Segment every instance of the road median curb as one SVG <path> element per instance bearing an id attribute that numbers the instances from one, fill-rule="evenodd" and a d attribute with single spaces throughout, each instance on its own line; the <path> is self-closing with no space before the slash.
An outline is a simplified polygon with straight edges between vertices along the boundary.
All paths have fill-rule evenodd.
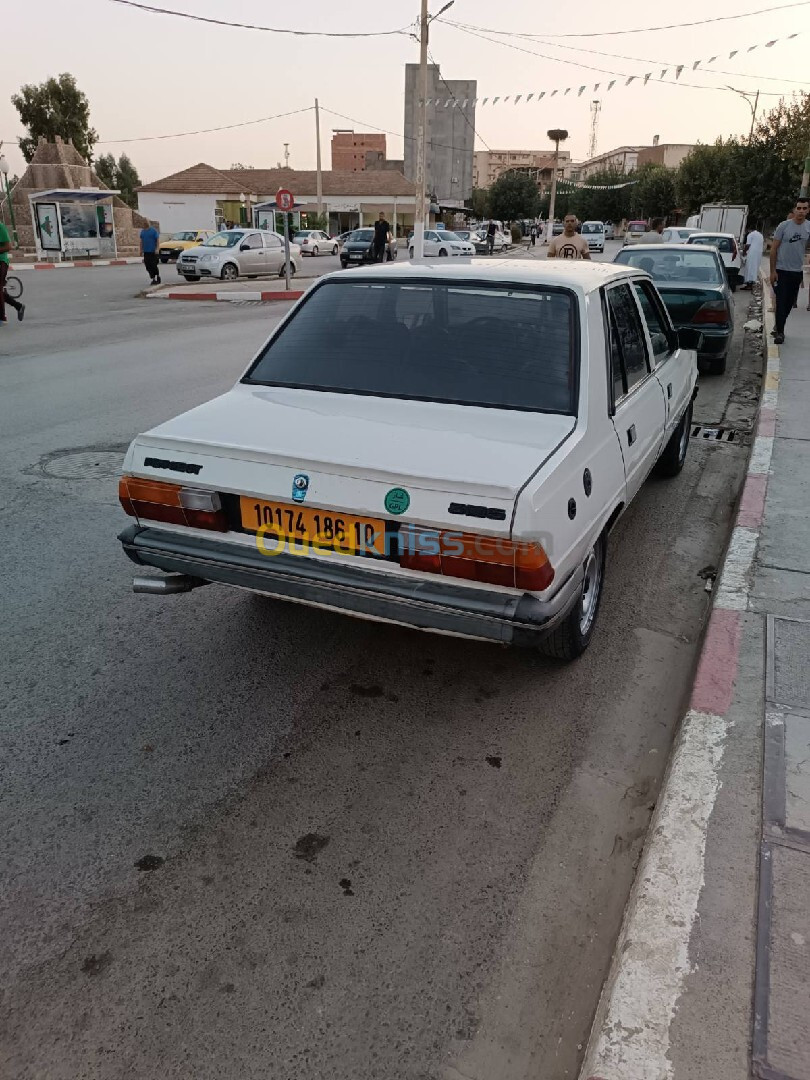
<path id="1" fill-rule="evenodd" d="M 690 967 L 689 946 L 703 884 L 706 841 L 709 822 L 720 786 L 720 770 L 731 724 L 730 713 L 737 674 L 743 616 L 748 608 L 752 569 L 761 530 L 771 461 L 779 379 L 779 349 L 769 341 L 774 316 L 766 310 L 767 284 L 763 276 L 763 333 L 766 364 L 754 439 L 731 535 L 716 583 L 688 710 L 678 731 L 623 920 L 607 979 L 603 988 L 580 1073 L 580 1080 L 662 1080 L 673 1075 L 670 1047 L 670 1030 Z"/>
<path id="2" fill-rule="evenodd" d="M 71 268 L 90 269 L 136 265 L 142 264 L 142 258 L 132 257 L 107 260 L 74 260 L 63 262 L 13 262 L 11 272 L 15 273 L 22 270 L 65 270 Z"/>
<path id="3" fill-rule="evenodd" d="M 296 301 L 304 295 L 304 290 L 293 290 L 289 291 L 279 290 L 231 292 L 193 292 L 182 290 L 154 291 L 146 294 L 147 299 L 177 300 L 184 301 L 233 302 L 285 302 Z"/>

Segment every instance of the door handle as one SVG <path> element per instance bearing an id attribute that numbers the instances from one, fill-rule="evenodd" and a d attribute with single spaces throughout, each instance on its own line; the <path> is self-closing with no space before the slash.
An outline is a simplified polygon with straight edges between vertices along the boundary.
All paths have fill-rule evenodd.
<path id="1" fill-rule="evenodd" d="M 628 446 L 632 446 L 636 439 L 636 429 L 634 424 L 627 429 Z"/>

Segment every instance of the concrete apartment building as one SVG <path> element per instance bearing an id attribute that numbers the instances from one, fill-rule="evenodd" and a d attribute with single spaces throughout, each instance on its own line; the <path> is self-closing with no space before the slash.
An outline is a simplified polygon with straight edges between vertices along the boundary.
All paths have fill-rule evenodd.
<path id="1" fill-rule="evenodd" d="M 554 163 L 554 152 L 549 150 L 493 150 L 489 151 L 475 151 L 473 161 L 473 186 L 477 188 L 489 188 L 500 175 L 507 171 L 518 171 L 533 176 L 541 188 L 547 187 L 551 182 Z M 561 150 L 559 154 L 559 170 L 564 171 L 570 161 L 570 152 Z"/>
<path id="2" fill-rule="evenodd" d="M 694 144 L 663 144 L 657 143 L 651 146 L 639 148 L 637 163 L 638 168 L 648 164 L 664 165 L 669 168 L 678 168 L 684 159 L 695 148 Z"/>
<path id="3" fill-rule="evenodd" d="M 645 148 L 636 146 L 622 146 L 582 162 L 570 165 L 568 173 L 572 180 L 586 180 L 595 173 L 606 171 L 617 173 L 628 173 L 634 171 L 638 165 L 639 151 Z"/>
<path id="4" fill-rule="evenodd" d="M 369 159 L 384 162 L 386 158 L 386 134 L 356 132 L 350 129 L 334 129 L 331 141 L 331 162 L 333 171 L 352 172 L 365 171 L 369 166 Z"/>
<path id="5" fill-rule="evenodd" d="M 476 82 L 472 80 L 446 80 L 441 78 L 438 66 L 431 64 L 428 68 L 426 155 L 426 178 L 428 191 L 443 207 L 462 207 L 465 200 L 471 196 L 473 185 L 473 170 Z M 404 133 L 405 137 L 405 174 L 411 181 L 416 179 L 416 150 L 420 108 L 419 65 L 407 63 L 405 73 Z"/>

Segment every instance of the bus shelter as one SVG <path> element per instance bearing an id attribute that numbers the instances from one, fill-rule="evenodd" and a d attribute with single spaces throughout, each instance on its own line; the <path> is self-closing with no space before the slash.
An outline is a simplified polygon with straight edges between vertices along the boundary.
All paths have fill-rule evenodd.
<path id="1" fill-rule="evenodd" d="M 114 258 L 117 253 L 112 197 L 121 193 L 109 189 L 91 188 L 65 189 L 55 188 L 29 194 L 29 201 L 37 248 L 37 257 L 66 259 L 99 257 Z"/>

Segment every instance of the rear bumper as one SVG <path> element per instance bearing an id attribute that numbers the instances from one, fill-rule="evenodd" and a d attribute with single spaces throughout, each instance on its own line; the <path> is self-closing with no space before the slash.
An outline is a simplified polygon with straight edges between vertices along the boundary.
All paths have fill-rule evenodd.
<path id="1" fill-rule="evenodd" d="M 215 582 L 357 616 L 478 639 L 529 646 L 546 636 L 568 613 L 578 601 L 582 579 L 581 568 L 564 582 L 553 597 L 543 601 L 530 594 L 502 593 L 458 585 L 451 579 L 437 577 L 436 582 L 403 578 L 367 568 L 366 560 L 337 556 L 331 563 L 288 554 L 269 556 L 219 540 L 180 535 L 152 527 L 131 525 L 118 536 L 126 553 L 137 564 L 210 582 Z"/>
<path id="2" fill-rule="evenodd" d="M 699 330 L 703 337 L 703 344 L 698 353 L 698 360 L 711 359 L 721 359 L 727 354 L 733 335 L 733 328 L 730 327 L 721 331 L 711 331 L 702 325 L 694 328 Z"/>

